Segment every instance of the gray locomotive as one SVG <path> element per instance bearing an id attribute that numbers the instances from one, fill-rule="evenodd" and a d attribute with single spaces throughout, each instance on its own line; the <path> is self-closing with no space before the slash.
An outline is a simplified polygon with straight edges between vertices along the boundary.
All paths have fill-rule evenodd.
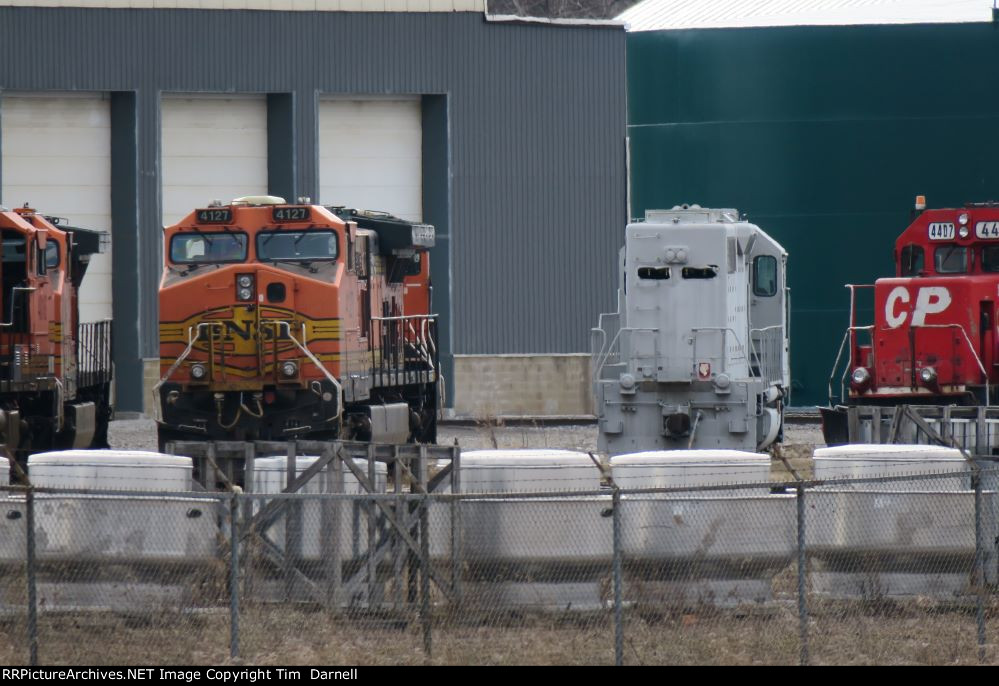
<path id="1" fill-rule="evenodd" d="M 644 220 L 628 224 L 619 262 L 618 312 L 600 315 L 599 326 L 592 331 L 594 393 L 599 425 L 599 450 L 612 455 L 648 450 L 693 449 L 763 450 L 780 438 L 789 390 L 787 252 L 760 228 L 744 220 L 735 209 L 712 209 L 683 205 L 669 210 L 649 210 Z"/>

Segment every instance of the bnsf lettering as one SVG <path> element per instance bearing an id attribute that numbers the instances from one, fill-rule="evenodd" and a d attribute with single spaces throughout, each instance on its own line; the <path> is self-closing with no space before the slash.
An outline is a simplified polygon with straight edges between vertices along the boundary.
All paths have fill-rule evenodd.
<path id="1" fill-rule="evenodd" d="M 224 327 L 226 331 L 225 340 L 232 340 L 235 335 L 245 341 L 248 341 L 258 334 L 256 323 L 250 321 L 243 322 L 244 326 L 240 327 L 240 323 L 231 321 L 224 321 Z M 265 340 L 275 340 L 275 327 L 263 327 L 261 336 Z M 287 329 L 281 327 L 280 331 L 277 336 L 278 341 L 288 339 Z"/>
<path id="2" fill-rule="evenodd" d="M 935 314 L 945 311 L 952 302 L 951 296 L 948 289 L 944 287 L 921 287 L 918 292 L 912 314 L 911 326 L 924 326 L 927 315 Z M 898 307 L 899 303 L 906 304 L 910 302 L 910 295 L 908 289 L 904 286 L 899 286 L 893 289 L 886 300 L 885 309 L 886 322 L 889 328 L 898 328 L 904 324 L 908 316 L 908 309 Z"/>

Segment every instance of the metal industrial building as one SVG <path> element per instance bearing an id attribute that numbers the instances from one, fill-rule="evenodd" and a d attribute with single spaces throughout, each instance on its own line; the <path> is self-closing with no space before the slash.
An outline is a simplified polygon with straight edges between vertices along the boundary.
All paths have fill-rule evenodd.
<path id="1" fill-rule="evenodd" d="M 793 4 L 759 0 L 647 0 L 618 17 L 630 23 L 628 38 L 631 215 L 684 202 L 738 208 L 788 249 L 792 307 L 790 334 L 794 406 L 825 403 L 829 374 L 850 316 L 846 283 L 871 284 L 878 277 L 892 274 L 894 241 L 908 224 L 916 194 L 926 195 L 929 207 L 955 207 L 971 202 L 999 199 L 999 97 L 994 86 L 999 78 L 999 24 L 992 23 L 992 2 L 975 0 L 804 0 Z M 864 323 L 872 321 L 871 304 L 867 302 Z"/>
<path id="2" fill-rule="evenodd" d="M 394 212 L 433 223 L 439 232 L 432 267 L 451 402 L 482 412 L 473 395 L 492 394 L 495 412 L 561 413 L 558 407 L 515 406 L 550 381 L 538 369 L 571 374 L 577 401 L 586 385 L 584 358 L 590 327 L 613 300 L 615 256 L 625 216 L 625 32 L 616 23 L 527 21 L 488 16 L 482 0 L 2 0 L 0 9 L 0 202 L 11 207 L 27 203 L 83 226 L 111 229 L 113 249 L 93 266 L 83 308 L 84 318 L 114 317 L 118 409 L 142 411 L 157 373 L 157 288 L 162 263 L 161 226 L 210 201 L 263 192 Z M 513 390 L 507 398 L 487 386 L 499 378 Z"/>

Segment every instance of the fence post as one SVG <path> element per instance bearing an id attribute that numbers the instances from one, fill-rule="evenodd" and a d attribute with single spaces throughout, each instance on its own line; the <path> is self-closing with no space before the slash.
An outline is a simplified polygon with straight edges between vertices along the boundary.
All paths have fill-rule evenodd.
<path id="1" fill-rule="evenodd" d="M 976 617 L 976 622 L 979 663 L 985 663 L 985 625 L 984 602 L 985 585 L 984 564 L 984 556 L 985 550 L 982 526 L 982 482 L 980 466 L 975 461 L 972 477 L 974 485 L 975 552 Z"/>
<path id="2" fill-rule="evenodd" d="M 797 541 L 798 563 L 798 604 L 799 618 L 800 664 L 805 665 L 809 664 L 808 625 L 808 615 L 806 597 L 806 566 L 805 535 L 805 493 L 804 484 L 800 482 L 797 485 L 796 499 L 797 505 Z"/>
<path id="3" fill-rule="evenodd" d="M 237 493 L 232 493 L 230 497 L 230 539 L 231 543 L 230 556 L 230 577 L 229 581 L 230 601 L 230 658 L 237 658 L 239 654 L 239 589 L 238 560 L 239 536 L 238 513 L 239 509 Z"/>
<path id="4" fill-rule="evenodd" d="M 285 542 L 284 551 L 285 573 L 284 579 L 285 597 L 287 601 L 293 601 L 295 597 L 296 582 L 294 573 L 301 551 L 301 512 L 298 500 L 288 499 L 285 511 Z M 297 466 L 297 441 L 293 440 L 288 443 L 286 465 L 286 484 L 290 485 L 298 477 Z"/>
<path id="5" fill-rule="evenodd" d="M 612 500 L 613 544 L 613 567 L 612 572 L 613 578 L 615 642 L 615 666 L 623 666 L 623 633 L 622 610 L 622 562 L 621 521 L 620 504 L 621 500 L 619 487 L 615 486 L 613 490 Z"/>
<path id="6" fill-rule="evenodd" d="M 35 573 L 36 569 L 34 489 L 29 485 L 26 491 L 26 549 L 28 608 L 27 626 L 29 645 L 29 661 L 31 666 L 38 666 L 37 598 Z"/>
<path id="7" fill-rule="evenodd" d="M 429 494 L 423 494 L 420 516 L 421 575 L 420 576 L 422 601 L 421 606 L 421 614 L 423 633 L 424 650 L 427 659 L 432 658 L 432 633 L 431 618 L 430 585 L 429 516 Z M 421 470 L 421 479 L 424 475 Z"/>

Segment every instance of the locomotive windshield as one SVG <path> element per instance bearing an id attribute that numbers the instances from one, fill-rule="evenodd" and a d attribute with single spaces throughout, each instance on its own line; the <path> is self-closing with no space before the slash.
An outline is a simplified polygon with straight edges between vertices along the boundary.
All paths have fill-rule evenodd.
<path id="1" fill-rule="evenodd" d="M 982 248 L 981 255 L 981 263 L 983 272 L 999 273 L 999 245 L 990 245 Z"/>
<path id="2" fill-rule="evenodd" d="M 967 271 L 968 258 L 967 260 L 968 251 L 967 247 L 955 245 L 945 245 L 936 248 L 934 255 L 934 261 L 935 271 L 940 274 L 959 273 L 963 273 Z"/>
<path id="3" fill-rule="evenodd" d="M 334 261 L 338 255 L 338 243 L 336 233 L 332 231 L 311 231 L 279 231 L 263 232 L 257 235 L 257 256 L 260 261 Z"/>
<path id="4" fill-rule="evenodd" d="M 172 262 L 178 264 L 188 264 L 242 262 L 246 260 L 248 239 L 246 234 L 229 232 L 201 232 L 177 234 L 173 236 L 170 246 L 170 257 Z"/>

